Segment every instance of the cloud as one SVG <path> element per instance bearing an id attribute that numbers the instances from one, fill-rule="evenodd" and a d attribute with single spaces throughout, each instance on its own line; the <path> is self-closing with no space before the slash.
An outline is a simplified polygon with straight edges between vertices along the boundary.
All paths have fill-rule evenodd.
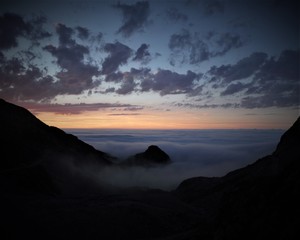
<path id="1" fill-rule="evenodd" d="M 48 52 L 56 59 L 56 64 L 62 69 L 54 75 L 49 75 L 47 68 L 42 68 L 36 63 L 31 63 L 38 57 L 37 53 L 30 50 L 21 51 L 18 58 L 14 57 L 6 59 L 2 53 L 2 63 L 0 67 L 0 82 L 1 96 L 8 100 L 13 101 L 35 100 L 36 101 L 49 100 L 58 95 L 63 94 L 80 94 L 85 90 L 89 90 L 99 85 L 99 81 L 93 79 L 99 75 L 98 67 L 86 62 L 85 59 L 89 54 L 89 48 L 82 45 L 77 44 L 73 38 L 74 30 L 62 24 L 56 24 L 56 32 L 59 37 L 59 46 L 47 45 L 41 49 Z M 42 36 L 32 30 L 31 29 L 32 39 L 36 39 Z M 35 18 L 34 22 L 36 25 L 41 24 L 45 21 L 40 18 Z"/>
<path id="2" fill-rule="evenodd" d="M 177 61 L 180 64 L 188 63 L 191 64 L 198 64 L 211 58 L 225 55 L 230 50 L 242 47 L 245 43 L 241 36 L 237 34 L 227 32 L 223 33 L 219 33 L 209 32 L 206 36 L 202 36 L 196 32 L 192 34 L 188 29 L 182 29 L 181 32 L 172 34 L 169 41 L 168 46 L 171 51 L 170 62 L 171 65 L 175 65 Z"/>
<path id="3" fill-rule="evenodd" d="M 232 65 L 222 65 L 219 67 L 213 66 L 207 73 L 211 75 L 218 79 L 222 79 L 223 82 L 228 83 L 232 82 L 233 81 L 245 79 L 253 75 L 266 60 L 267 59 L 267 55 L 266 53 L 258 52 L 254 52 L 256 53 L 252 53 L 249 57 L 246 57 L 238 61 L 236 64 Z"/>
<path id="4" fill-rule="evenodd" d="M 211 56 L 213 57 L 218 56 L 222 56 L 232 49 L 239 48 L 243 46 L 244 45 L 244 41 L 242 39 L 240 35 L 232 33 L 227 32 L 219 35 L 215 41 L 215 42 L 217 46 L 216 50 L 212 51 Z"/>
<path id="5" fill-rule="evenodd" d="M 248 86 L 247 84 L 243 84 L 239 82 L 237 83 L 233 83 L 227 86 L 227 88 L 223 91 L 222 91 L 220 95 L 223 96 L 231 95 L 241 91 L 247 88 Z"/>
<path id="6" fill-rule="evenodd" d="M 105 44 L 104 49 L 104 51 L 108 52 L 109 56 L 105 59 L 102 65 L 102 74 L 111 74 L 118 70 L 119 66 L 120 66 L 127 63 L 128 59 L 131 57 L 132 53 L 132 49 L 125 45 L 119 42 L 115 42 L 117 43 L 109 43 Z"/>
<path id="7" fill-rule="evenodd" d="M 213 108 L 211 109 L 222 108 L 226 109 L 229 108 L 236 108 L 240 107 L 240 104 L 235 103 L 231 103 L 213 104 L 205 104 L 187 103 L 175 103 L 174 106 L 182 107 L 186 108 L 199 109 L 204 109 Z"/>
<path id="8" fill-rule="evenodd" d="M 42 16 L 37 16 L 27 21 L 24 20 L 20 15 L 13 13 L 4 13 L 3 16 L 0 16 L 0 50 L 7 50 L 14 47 L 18 47 L 18 38 L 21 37 L 27 38 L 36 44 L 38 40 L 49 37 L 52 35 L 43 29 L 43 25 L 46 21 L 46 18 Z"/>
<path id="9" fill-rule="evenodd" d="M 88 29 L 80 26 L 77 26 L 76 28 L 78 35 L 77 35 L 80 39 L 84 40 L 89 38 L 90 34 L 90 33 Z"/>
<path id="10" fill-rule="evenodd" d="M 219 67 L 213 66 L 208 72 L 211 78 L 209 82 L 213 87 L 215 89 L 222 89 L 220 96 L 233 96 L 237 93 L 242 93 L 242 96 L 239 96 L 238 101 L 235 106 L 238 106 L 242 108 L 256 108 L 279 107 L 295 107 L 300 105 L 300 72 L 299 68 L 300 62 L 300 57 L 299 50 L 284 50 L 278 58 L 272 57 L 268 57 L 266 53 L 254 53 L 232 65 L 223 65 Z"/>
<path id="11" fill-rule="evenodd" d="M 79 114 L 85 112 L 93 111 L 97 111 L 103 109 L 116 108 L 120 108 L 126 111 L 131 108 L 141 108 L 140 106 L 128 104 L 112 103 L 90 103 L 68 104 L 57 104 L 35 103 L 25 103 L 25 102 L 21 104 L 21 105 L 36 114 L 43 112 L 50 112 L 58 114 Z"/>
<path id="12" fill-rule="evenodd" d="M 134 91 L 136 85 L 137 85 L 132 77 L 126 77 L 123 81 L 120 88 L 116 90 L 116 93 L 123 95 L 129 94 L 130 93 Z"/>
<path id="13" fill-rule="evenodd" d="M 117 113 L 113 114 L 107 114 L 110 116 L 133 116 L 142 115 L 139 113 Z"/>
<path id="14" fill-rule="evenodd" d="M 173 8 L 170 8 L 166 10 L 166 14 L 168 18 L 175 22 L 180 22 L 178 21 L 186 22 L 188 20 L 188 16 L 180 12 L 179 11 L 177 8 L 171 7 Z"/>
<path id="15" fill-rule="evenodd" d="M 187 130 L 152 131 L 142 130 L 138 131 L 132 130 L 128 131 L 112 130 L 97 131 L 92 133 L 86 130 L 74 132 L 80 139 L 92 145 L 97 149 L 107 152 L 118 157 L 122 160 L 137 153 L 145 151 L 149 145 L 157 145 L 171 157 L 173 163 L 164 167 L 158 168 L 147 169 L 140 167 L 126 168 L 114 167 L 110 167 L 100 170 L 97 174 L 97 180 L 110 185 L 121 187 L 128 187 L 137 186 L 157 188 L 168 190 L 176 188 L 179 183 L 185 179 L 197 176 L 222 176 L 228 172 L 247 165 L 264 156 L 273 152 L 282 132 L 278 130 L 264 130 L 260 131 L 254 130 L 195 130 L 191 131 Z"/>
<path id="16" fill-rule="evenodd" d="M 58 94 L 60 90 L 56 88 L 57 84 L 51 76 L 47 75 L 40 69 L 34 65 L 27 66 L 24 61 L 17 58 L 13 58 L 8 60 L 2 55 L 2 61 L 0 65 L 0 92 L 2 97 L 9 101 L 36 100 L 48 99 Z"/>
<path id="17" fill-rule="evenodd" d="M 144 43 L 136 50 L 135 55 L 133 59 L 135 61 L 139 61 L 143 63 L 143 64 L 147 64 L 151 59 L 151 56 L 148 50 L 149 49 L 149 45 Z"/>
<path id="18" fill-rule="evenodd" d="M 205 15 L 207 16 L 211 16 L 218 13 L 223 13 L 225 9 L 225 5 L 224 1 L 216 0 L 186 0 L 185 3 L 186 5 L 199 7 L 200 11 Z"/>
<path id="19" fill-rule="evenodd" d="M 71 28 L 64 25 L 65 24 L 58 23 L 56 26 L 56 33 L 58 34 L 59 38 L 59 44 L 62 46 L 69 45 L 73 45 L 75 44 L 75 40 L 72 39 L 72 35 L 73 35 L 75 31 Z"/>
<path id="20" fill-rule="evenodd" d="M 99 82 L 93 80 L 93 76 L 98 76 L 100 73 L 97 67 L 93 65 L 88 63 L 84 63 L 85 56 L 89 55 L 89 48 L 85 46 L 76 43 L 76 42 L 72 37 L 74 33 L 74 30 L 62 24 L 58 24 L 56 28 L 57 33 L 59 36 L 59 46 L 57 47 L 50 45 L 45 46 L 43 50 L 47 51 L 53 55 L 57 59 L 56 63 L 60 66 L 62 70 L 55 75 L 59 80 L 56 85 L 60 88 L 61 94 L 79 94 L 86 90 L 91 89 L 99 85 Z"/>
<path id="21" fill-rule="evenodd" d="M 191 91 L 194 85 L 194 81 L 198 80 L 198 75 L 195 73 L 191 71 L 187 71 L 187 73 L 185 74 L 179 74 L 175 72 L 173 72 L 169 70 L 160 69 L 157 73 L 153 75 L 149 78 L 144 79 L 141 83 L 141 87 L 142 87 L 141 91 L 147 91 L 151 90 L 156 91 L 160 93 L 160 95 L 174 94 L 178 94 L 187 93 Z"/>
<path id="22" fill-rule="evenodd" d="M 143 1 L 141 2 L 137 2 L 133 5 L 126 4 L 122 4 L 119 2 L 118 4 L 114 5 L 114 8 L 119 9 L 120 9 L 123 15 L 123 25 L 119 28 L 118 33 L 120 33 L 125 37 L 129 37 L 134 33 L 139 30 L 142 30 L 147 22 L 150 10 L 149 3 L 148 1 Z"/>

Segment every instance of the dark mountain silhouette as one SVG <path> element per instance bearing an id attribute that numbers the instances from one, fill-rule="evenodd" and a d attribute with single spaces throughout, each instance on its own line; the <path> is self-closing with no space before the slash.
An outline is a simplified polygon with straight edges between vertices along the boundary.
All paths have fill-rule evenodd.
<path id="1" fill-rule="evenodd" d="M 166 153 L 157 146 L 153 145 L 152 145 L 147 148 L 147 150 L 141 153 L 135 154 L 136 155 L 130 157 L 125 161 L 121 164 L 124 166 L 124 165 L 129 166 L 136 166 L 153 167 L 165 165 L 171 163 L 171 160 L 167 153 Z"/>
<path id="2" fill-rule="evenodd" d="M 0 172 L 0 203 L 1 239 L 94 239 L 185 240 L 202 239 L 207 240 L 230 239 L 298 239 L 299 237 L 300 163 L 300 117 L 295 123 L 282 137 L 276 149 L 271 155 L 261 158 L 254 163 L 243 168 L 233 171 L 222 177 L 214 178 L 200 177 L 188 179 L 182 182 L 177 189 L 171 192 L 149 189 L 125 189 L 110 191 L 104 191 L 90 179 L 77 172 L 79 168 L 83 173 L 87 168 L 91 174 L 92 169 L 109 167 L 113 158 L 109 155 L 97 150 L 74 137 L 56 128 L 50 127 L 41 122 L 26 110 L 1 100 L 0 105 L 1 149 Z M 143 153 L 135 155 L 136 159 L 155 156 L 165 156 L 157 148 L 150 147 Z M 90 187 L 94 191 L 85 191 Z M 63 194 L 69 191 L 73 194 Z"/>
<path id="3" fill-rule="evenodd" d="M 298 228 L 300 209 L 299 207 L 300 197 L 300 117 L 294 124 L 282 137 L 274 153 L 261 159 L 246 167 L 230 172 L 226 176 L 219 178 L 207 178 L 201 177 L 189 179 L 181 183 L 174 193 L 185 202 L 195 207 L 205 215 L 211 229 L 205 229 L 199 225 L 199 228 L 193 233 L 193 237 L 208 239 L 296 239 L 299 234 Z"/>
<path id="4" fill-rule="evenodd" d="M 109 155 L 96 149 L 80 140 L 74 136 L 54 127 L 50 127 L 39 120 L 27 110 L 0 99 L 0 122 L 1 162 L 1 166 L 0 171 L 2 176 L 6 174 L 6 178 L 11 177 L 11 184 L 25 191 L 32 190 L 47 191 L 54 188 L 53 181 L 56 181 L 61 187 L 69 182 L 74 180 L 73 177 L 76 173 L 76 168 L 92 166 L 93 167 L 110 165 L 113 158 Z M 74 182 L 70 183 L 74 188 Z"/>

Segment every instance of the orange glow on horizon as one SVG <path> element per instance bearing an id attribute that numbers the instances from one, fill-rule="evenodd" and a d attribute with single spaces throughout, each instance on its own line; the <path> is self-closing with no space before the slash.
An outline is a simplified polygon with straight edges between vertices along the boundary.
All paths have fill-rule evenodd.
<path id="1" fill-rule="evenodd" d="M 174 111 L 156 111 L 144 111 L 140 113 L 119 113 L 108 111 L 87 112 L 79 114 L 58 114 L 47 112 L 36 114 L 37 117 L 48 125 L 66 129 L 147 129 L 286 129 L 293 123 L 293 119 L 286 123 L 284 116 L 276 122 L 270 122 L 270 119 L 261 117 L 260 119 L 248 116 L 240 115 L 236 115 L 232 112 L 226 115 L 221 111 L 209 110 L 202 114 L 180 110 Z"/>

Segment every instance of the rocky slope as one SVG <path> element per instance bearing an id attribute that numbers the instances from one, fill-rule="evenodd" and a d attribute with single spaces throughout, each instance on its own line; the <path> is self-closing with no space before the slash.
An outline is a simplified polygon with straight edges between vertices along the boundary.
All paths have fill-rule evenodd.
<path id="1" fill-rule="evenodd" d="M 95 149 L 91 146 L 83 142 L 76 137 L 57 128 L 48 126 L 36 118 L 35 116 L 25 109 L 0 99 L 0 125 L 1 161 L 0 176 L 5 176 L 6 179 L 10 178 L 11 185 L 6 187 L 9 189 L 18 188 L 27 191 L 52 191 L 54 187 L 58 190 L 70 189 L 74 187 L 74 177 L 77 168 L 92 167 L 98 167 L 110 165 L 113 158 L 109 155 Z"/>
<path id="2" fill-rule="evenodd" d="M 199 224 L 199 229 L 186 239 L 195 239 L 203 237 L 206 239 L 295 239 L 299 234 L 297 229 L 298 217 L 300 213 L 299 207 L 300 195 L 300 117 L 294 124 L 282 137 L 275 151 L 271 155 L 267 156 L 244 168 L 233 171 L 220 178 L 204 178 L 202 177 L 189 179 L 180 184 L 174 193 L 177 196 L 185 202 L 195 207 L 204 214 L 207 221 L 211 228 L 209 229 L 203 229 Z"/>

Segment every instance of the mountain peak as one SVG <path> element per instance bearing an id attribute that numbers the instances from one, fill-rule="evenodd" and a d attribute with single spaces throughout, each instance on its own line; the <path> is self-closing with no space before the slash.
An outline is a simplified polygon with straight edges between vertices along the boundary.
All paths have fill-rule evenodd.
<path id="1" fill-rule="evenodd" d="M 124 163 L 127 165 L 134 165 L 139 166 L 152 167 L 160 165 L 164 165 L 170 163 L 171 161 L 170 156 L 158 147 L 159 146 L 154 145 L 150 145 L 144 152 L 140 153 L 137 154 L 127 159 Z"/>

